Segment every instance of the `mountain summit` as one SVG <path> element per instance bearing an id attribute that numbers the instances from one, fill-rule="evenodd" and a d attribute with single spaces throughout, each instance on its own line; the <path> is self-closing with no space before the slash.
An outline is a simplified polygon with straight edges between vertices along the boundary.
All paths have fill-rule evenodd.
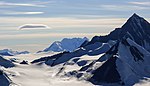
<path id="1" fill-rule="evenodd" d="M 96 42 L 102 42 L 106 43 L 111 40 L 118 41 L 116 40 L 121 40 L 126 34 L 130 35 L 133 41 L 134 41 L 138 44 L 142 46 L 148 50 L 150 49 L 150 47 L 146 47 L 150 45 L 150 25 L 148 21 L 147 21 L 143 18 L 134 13 L 121 28 L 117 28 L 109 34 L 105 36 L 97 36 L 93 37 L 91 41 L 85 45 L 82 45 L 83 47 L 87 45 L 92 44 Z"/>

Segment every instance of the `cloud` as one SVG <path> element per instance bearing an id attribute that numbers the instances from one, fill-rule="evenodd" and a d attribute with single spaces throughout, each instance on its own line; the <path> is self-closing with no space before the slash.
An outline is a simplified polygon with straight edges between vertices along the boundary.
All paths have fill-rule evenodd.
<path id="1" fill-rule="evenodd" d="M 137 5 L 141 5 L 150 6 L 150 2 L 138 2 L 134 1 L 136 2 L 127 2 L 130 4 Z"/>
<path id="2" fill-rule="evenodd" d="M 11 6 L 9 7 L 14 6 L 18 6 L 31 7 L 45 7 L 45 6 L 41 4 L 31 3 L 12 3 L 8 2 L 0 1 L 0 7 L 6 7 Z"/>
<path id="3" fill-rule="evenodd" d="M 89 18 L 91 19 L 87 18 L 88 19 L 84 18 L 85 19 L 81 18 L 59 17 L 60 18 L 56 17 L 50 18 L 52 17 L 45 18 L 31 17 L 33 18 L 29 17 L 28 18 L 26 17 L 18 17 L 20 18 L 12 17 L 0 17 L 0 20 L 4 22 L 1 22 L 0 24 L 0 28 L 4 30 L 6 30 L 7 27 L 7 30 L 16 30 L 16 26 L 18 28 L 20 26 L 26 24 L 42 24 L 47 25 L 54 29 L 66 29 L 64 30 L 71 28 L 69 29 L 73 28 L 80 29 L 78 28 L 83 28 L 84 31 L 84 28 L 98 28 L 96 29 L 100 28 L 112 28 L 119 27 L 124 23 L 126 19 L 124 18 Z M 100 31 L 104 31 L 105 30 L 101 29 Z"/>
<path id="4" fill-rule="evenodd" d="M 0 37 L 1 41 L 3 38 L 4 40 L 7 39 L 7 40 L 10 39 L 20 39 L 25 38 L 23 39 L 28 39 L 39 38 L 37 39 L 41 38 L 45 38 L 48 37 L 46 38 L 55 37 L 92 37 L 96 35 L 105 35 L 108 33 L 38 33 L 40 34 L 36 33 L 33 33 L 29 34 L 11 34 L 7 35 L 9 34 L 1 35 Z"/>
<path id="5" fill-rule="evenodd" d="M 25 29 L 46 29 L 51 28 L 46 25 L 42 24 L 26 24 L 19 27 L 20 30 Z"/>
<path id="6" fill-rule="evenodd" d="M 34 12 L 5 12 L 2 14 L 9 15 L 35 15 L 40 14 L 44 14 L 44 12 L 36 12 L 32 11 Z"/>
<path id="7" fill-rule="evenodd" d="M 106 10 L 110 10 L 121 11 L 126 11 L 137 10 L 141 10 L 150 9 L 149 7 L 138 6 L 134 5 L 119 5 L 121 6 L 115 5 L 101 5 L 100 7 Z"/>

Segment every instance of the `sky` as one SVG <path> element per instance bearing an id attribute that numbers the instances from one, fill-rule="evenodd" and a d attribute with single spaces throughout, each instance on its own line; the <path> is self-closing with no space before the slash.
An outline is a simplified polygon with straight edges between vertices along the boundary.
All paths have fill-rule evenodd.
<path id="1" fill-rule="evenodd" d="M 66 37 L 68 38 L 77 37 L 88 37 L 90 40 L 93 36 L 98 35 L 105 35 L 107 34 L 115 28 L 120 27 L 124 24 L 129 17 L 134 13 L 136 13 L 143 17 L 149 21 L 150 19 L 150 0 L 0 0 L 0 49 L 9 48 L 9 49 L 18 50 L 27 50 L 31 52 L 35 52 L 43 49 L 49 46 L 52 42 L 56 41 L 61 40 Z M 27 27 L 29 28 L 24 28 Z M 40 27 L 42 28 L 37 28 Z"/>

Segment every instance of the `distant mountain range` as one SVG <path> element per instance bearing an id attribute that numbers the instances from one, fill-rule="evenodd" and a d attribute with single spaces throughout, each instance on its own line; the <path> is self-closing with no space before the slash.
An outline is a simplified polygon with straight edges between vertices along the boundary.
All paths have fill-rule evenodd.
<path id="1" fill-rule="evenodd" d="M 29 54 L 31 52 L 25 51 L 21 51 L 21 52 L 10 50 L 12 49 L 2 49 L 4 50 L 0 50 L 0 55 L 5 56 L 12 56 L 22 54 Z"/>
<path id="2" fill-rule="evenodd" d="M 53 43 L 47 48 L 42 51 L 44 52 L 51 51 L 56 52 L 67 51 L 71 52 L 80 47 L 83 43 L 88 42 L 88 38 L 84 37 L 85 38 L 64 38 L 63 40 L 59 41 L 57 41 Z"/>

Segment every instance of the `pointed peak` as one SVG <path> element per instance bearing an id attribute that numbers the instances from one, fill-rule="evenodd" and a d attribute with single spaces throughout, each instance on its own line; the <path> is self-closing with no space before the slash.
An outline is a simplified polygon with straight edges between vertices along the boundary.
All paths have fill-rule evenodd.
<path id="1" fill-rule="evenodd" d="M 139 26 L 140 25 L 141 28 L 141 25 L 140 25 L 141 23 L 145 23 L 146 22 L 147 23 L 147 21 L 143 17 L 141 17 L 135 13 L 127 21 L 122 27 L 126 26 L 126 25 L 128 26 L 130 24 L 130 27 L 132 25 L 136 27 L 138 25 Z M 135 26 L 136 25 L 136 26 Z"/>
<path id="2" fill-rule="evenodd" d="M 131 16 L 134 17 L 141 17 L 135 13 Z"/>
<path id="3" fill-rule="evenodd" d="M 144 19 L 135 13 L 129 18 L 131 19 L 135 19 L 133 20 L 138 19 Z"/>

